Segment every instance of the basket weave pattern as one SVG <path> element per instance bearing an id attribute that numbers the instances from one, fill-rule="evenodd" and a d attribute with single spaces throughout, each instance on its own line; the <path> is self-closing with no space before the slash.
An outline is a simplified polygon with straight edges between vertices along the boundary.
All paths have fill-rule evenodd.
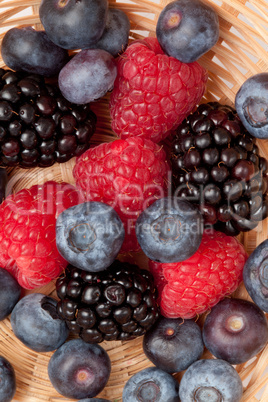
<path id="1" fill-rule="evenodd" d="M 233 104 L 237 90 L 248 77 L 258 73 L 268 71 L 268 13 L 267 0 L 203 0 L 213 6 L 219 17 L 220 23 L 220 39 L 212 49 L 198 61 L 209 71 L 207 91 L 203 98 L 204 102 L 217 100 L 224 104 Z M 35 402 L 43 401 L 58 402 L 67 400 L 56 392 L 50 383 L 47 373 L 47 364 L 52 353 L 36 353 L 25 347 L 13 334 L 9 319 L 0 322 L 0 354 L 6 357 L 14 366 L 17 378 L 17 390 L 14 401 Z M 112 371 L 108 384 L 100 396 L 115 401 L 121 401 L 123 386 L 130 376 L 144 368 L 152 365 L 142 352 L 142 338 L 127 342 L 103 342 L 102 346 L 107 350 L 112 362 Z M 155 36 L 155 29 L 159 13 L 170 0 L 139 0 L 125 1 L 109 0 L 110 6 L 119 8 L 126 12 L 131 22 L 130 40 L 138 39 L 148 36 Z M 252 361 L 235 367 L 245 384 L 242 402 L 268 401 L 268 346 Z M 38 29 L 42 29 L 38 14 L 40 0 L 0 0 L 0 43 L 6 31 L 12 27 L 34 26 Z M 73 183 L 72 169 L 74 165 L 74 159 L 64 164 L 56 164 L 50 168 L 24 170 L 16 168 L 9 169 L 10 178 L 9 187 L 15 191 L 51 179 Z M 114 139 L 110 124 L 110 119 L 108 106 L 109 94 L 94 104 L 92 108 L 98 118 L 97 130 L 91 141 L 96 144 Z M 268 224 L 267 219 L 252 231 L 242 234 L 239 238 L 249 253 L 268 236 Z M 142 253 L 130 256 L 131 260 L 143 267 L 147 267 L 147 261 Z M 55 295 L 54 282 L 34 291 Z M 258 144 L 261 154 L 268 159 L 268 142 L 262 139 Z M 235 296 L 251 300 L 242 285 L 235 293 Z M 206 351 L 203 357 L 207 358 L 212 356 Z M 4 63 L 0 59 L 0 67 L 5 67 Z M 181 372 L 176 376 L 179 380 Z"/>

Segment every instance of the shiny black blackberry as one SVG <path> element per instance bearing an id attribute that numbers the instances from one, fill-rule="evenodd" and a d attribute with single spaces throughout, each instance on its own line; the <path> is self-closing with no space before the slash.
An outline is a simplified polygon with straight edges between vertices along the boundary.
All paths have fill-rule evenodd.
<path id="1" fill-rule="evenodd" d="M 65 271 L 58 279 L 56 283 L 56 289 L 59 300 L 57 307 L 58 313 L 66 322 L 71 332 L 78 335 L 85 341 L 91 343 L 99 343 L 105 340 L 130 340 L 142 335 L 154 324 L 158 317 L 159 311 L 157 303 L 157 291 L 155 286 L 153 277 L 149 271 L 141 269 L 136 265 L 116 260 L 107 270 L 96 273 L 91 273 L 68 265 Z"/>
<path id="2" fill-rule="evenodd" d="M 23 168 L 42 167 L 47 167 L 52 165 L 56 162 L 60 163 L 68 161 L 73 157 L 80 155 L 89 148 L 91 138 L 95 131 L 96 125 L 96 116 L 91 110 L 89 104 L 83 105 L 72 104 L 65 99 L 56 85 L 47 82 L 43 76 L 8 70 L 0 69 L 0 166 L 19 166 Z"/>
<path id="3" fill-rule="evenodd" d="M 266 218 L 268 214 L 268 163 L 260 154 L 255 138 L 249 134 L 242 124 L 236 111 L 233 107 L 215 102 L 210 102 L 199 106 L 195 112 L 188 116 L 178 128 L 171 146 L 171 157 L 173 178 L 172 189 L 174 194 L 187 199 L 200 208 L 206 225 L 212 225 L 215 229 L 233 236 L 237 235 L 242 231 L 248 231 L 256 227 L 260 221 Z"/>

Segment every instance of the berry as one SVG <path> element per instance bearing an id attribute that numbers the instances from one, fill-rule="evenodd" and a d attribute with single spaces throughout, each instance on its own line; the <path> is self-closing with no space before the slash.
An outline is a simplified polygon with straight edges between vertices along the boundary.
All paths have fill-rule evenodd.
<path id="1" fill-rule="evenodd" d="M 202 236 L 202 222 L 201 215 L 196 207 L 189 202 L 179 198 L 171 197 L 165 197 L 156 201 L 143 211 L 137 220 L 136 225 L 136 231 L 137 239 L 142 249 L 148 258 L 154 261 L 166 263 L 182 261 L 192 256 L 197 250 L 200 245 Z"/>
<path id="2" fill-rule="evenodd" d="M 67 50 L 61 48 L 50 41 L 45 31 L 37 31 L 30 26 L 20 28 L 12 28 L 5 33 L 1 47 L 1 56 L 8 68 L 17 71 L 23 71 L 43 75 L 47 77 L 58 74 L 60 70 L 69 60 L 69 56 Z"/>
<path id="3" fill-rule="evenodd" d="M 16 280 L 12 277 L 10 273 L 4 269 L 0 269 L 0 321 L 4 320 L 12 311 L 19 299 L 21 294 L 21 288 Z"/>
<path id="4" fill-rule="evenodd" d="M 0 220 L 1 224 L 0 239 L 0 266 L 9 271 L 23 288 L 30 289 L 36 288 L 48 283 L 53 279 L 59 276 L 63 269 L 66 267 L 67 263 L 60 255 L 56 247 L 56 233 L 55 229 L 56 223 L 56 219 L 63 210 L 79 203 L 81 198 L 80 194 L 72 185 L 65 183 L 57 183 L 53 181 L 48 181 L 41 185 L 35 185 L 28 189 L 23 189 L 16 193 L 7 197 L 0 206 Z"/>
<path id="5" fill-rule="evenodd" d="M 107 16 L 106 25 L 103 33 L 101 37 L 98 41 L 92 48 L 96 48 L 105 50 L 115 57 L 124 52 L 128 44 L 130 27 L 130 21 L 126 13 L 120 9 L 116 9 L 108 8 L 108 12 Z"/>
<path id="6" fill-rule="evenodd" d="M 56 162 L 63 163 L 80 154 L 90 147 L 89 140 L 95 131 L 96 121 L 96 116 L 90 109 L 89 104 L 83 106 L 70 103 L 62 96 L 58 87 L 47 83 L 42 76 L 19 72 L 13 72 L 1 69 L 0 88 L 0 163 L 5 166 L 14 166 L 18 165 L 23 168 L 42 167 L 52 166 Z"/>
<path id="7" fill-rule="evenodd" d="M 202 213 L 205 225 L 232 236 L 251 230 L 256 227 L 261 220 L 265 219 L 268 213 L 267 178 L 266 168 L 262 169 L 264 163 L 254 139 L 243 126 L 234 108 L 215 102 L 201 104 L 194 113 L 190 114 L 178 128 L 172 143 L 170 156 L 172 165 L 173 185 L 173 194 L 188 200 L 199 208 Z"/>
<path id="8" fill-rule="evenodd" d="M 177 380 L 173 376 L 162 370 L 154 367 L 150 367 L 142 370 L 135 374 L 129 379 L 125 385 L 123 390 L 122 401 L 125 402 L 142 402 L 153 401 L 164 402 L 171 401 L 178 396 L 179 384 Z"/>
<path id="9" fill-rule="evenodd" d="M 1 402 L 10 402 L 12 401 L 16 391 L 16 377 L 14 369 L 12 365 L 5 357 L 1 356 L 0 357 L 0 398 Z"/>
<path id="10" fill-rule="evenodd" d="M 80 339 L 74 339 L 65 343 L 54 352 L 49 361 L 48 366 L 48 375 L 53 386 L 59 393 L 68 398 L 73 398 L 78 399 L 95 397 L 102 391 L 108 381 L 111 370 L 111 361 L 106 351 L 99 345 L 94 345 L 88 344 Z"/>
<path id="11" fill-rule="evenodd" d="M 235 106 L 238 114 L 244 126 L 252 136 L 263 139 L 268 137 L 268 75 L 267 71 L 262 73 L 256 74 L 247 79 L 242 85 L 238 91 L 235 98 Z"/>
<path id="12" fill-rule="evenodd" d="M 64 2 L 51 0 L 45 0 L 41 2 L 39 9 L 39 16 L 42 24 L 50 40 L 60 47 L 67 49 L 81 49 L 86 48 L 97 42 L 100 38 L 105 28 L 108 9 L 108 0 L 102 0 L 78 1 L 72 0 Z"/>
<path id="13" fill-rule="evenodd" d="M 200 247 L 194 255 L 188 259 L 184 261 L 176 263 L 157 263 L 149 260 L 150 269 L 154 276 L 159 293 L 159 302 L 161 314 L 168 318 L 182 318 L 189 319 L 203 313 L 208 309 L 212 307 L 227 295 L 235 291 L 242 280 L 242 271 L 247 258 L 247 254 L 241 243 L 234 237 L 228 236 L 223 233 L 205 230 L 202 239 Z"/>
<path id="14" fill-rule="evenodd" d="M 179 396 L 183 402 L 190 402 L 195 401 L 205 402 L 210 401 L 238 402 L 241 400 L 243 392 L 243 384 L 235 368 L 229 363 L 220 359 L 203 359 L 195 362 L 189 367 L 183 375 L 180 384 Z"/>
<path id="15" fill-rule="evenodd" d="M 157 367 L 169 373 L 176 373 L 187 369 L 191 364 L 202 356 L 204 348 L 201 331 L 197 323 L 191 320 L 171 319 L 160 316 L 156 322 L 145 334 L 143 340 L 143 350 L 148 359 Z"/>
<path id="16" fill-rule="evenodd" d="M 77 159 L 73 172 L 77 187 L 81 189 L 86 201 L 98 201 L 112 206 L 118 214 L 124 225 L 125 231 L 125 239 L 121 251 L 136 251 L 140 248 L 137 241 L 135 231 L 135 223 L 140 213 L 156 199 L 165 196 L 167 189 L 167 183 L 169 167 L 166 157 L 165 151 L 158 145 L 149 140 L 135 137 L 124 140 L 116 140 L 111 143 L 103 143 L 87 151 Z"/>
<path id="17" fill-rule="evenodd" d="M 74 267 L 69 265 L 63 274 L 59 277 L 56 283 L 56 288 L 59 299 L 57 310 L 60 316 L 65 320 L 72 333 L 79 335 L 84 341 L 92 343 L 99 343 L 105 340 L 126 340 L 133 339 L 144 334 L 154 323 L 158 317 L 158 307 L 156 301 L 157 295 L 152 275 L 146 270 L 142 270 L 138 266 L 116 260 L 107 270 L 96 273 L 91 273 Z"/>
<path id="18" fill-rule="evenodd" d="M 134 136 L 138 136 L 150 139 L 155 142 L 159 142 L 168 136 L 183 120 L 200 101 L 204 93 L 207 80 L 207 71 L 196 62 L 191 64 L 184 64 L 172 57 L 167 56 L 161 48 L 156 38 L 144 38 L 146 39 L 132 42 L 117 62 L 118 73 L 110 99 L 110 111 L 112 119 L 111 124 L 114 131 L 120 138 L 124 139 Z"/>
<path id="19" fill-rule="evenodd" d="M 59 87 L 63 96 L 69 101 L 78 104 L 84 104 L 98 100 L 100 98 L 113 88 L 114 83 L 117 73 L 117 68 L 113 56 L 105 50 L 99 49 L 85 49 L 75 54 L 75 55 L 60 71 L 58 78 Z"/>
<path id="20" fill-rule="evenodd" d="M 56 223 L 56 243 L 59 252 L 68 262 L 76 267 L 89 271 L 95 272 L 103 270 L 109 267 L 115 259 L 120 250 L 124 240 L 124 228 L 121 220 L 113 208 L 106 204 L 92 201 L 74 206 L 62 212 L 58 217 Z"/>
<path id="21" fill-rule="evenodd" d="M 11 314 L 11 323 L 12 329 L 16 337 L 25 345 L 29 348 L 37 352 L 46 352 L 55 350 L 64 343 L 69 335 L 69 330 L 66 324 L 59 316 L 56 311 L 57 301 L 53 298 L 40 293 L 34 293 L 24 296 L 16 305 Z"/>
<path id="22" fill-rule="evenodd" d="M 268 305 L 267 294 L 268 290 L 267 269 L 268 247 L 268 240 L 262 241 L 251 254 L 245 264 L 243 271 L 243 280 L 247 291 L 252 299 L 256 305 L 264 311 L 268 313 Z"/>
<path id="23" fill-rule="evenodd" d="M 251 302 L 246 300 L 231 298 L 226 298 L 213 307 L 205 320 L 202 333 L 205 346 L 215 357 L 227 361 L 231 364 L 238 364 L 243 363 L 251 359 L 261 351 L 267 343 L 268 339 L 268 323 L 264 313 L 258 306 Z"/>
<path id="24" fill-rule="evenodd" d="M 191 63 L 197 60 L 204 54 L 208 52 L 217 42 L 219 38 L 219 23 L 218 16 L 212 7 L 199 0 L 176 0 L 166 5 L 162 10 L 157 21 L 156 34 L 158 40 L 165 53 L 185 63 Z"/>

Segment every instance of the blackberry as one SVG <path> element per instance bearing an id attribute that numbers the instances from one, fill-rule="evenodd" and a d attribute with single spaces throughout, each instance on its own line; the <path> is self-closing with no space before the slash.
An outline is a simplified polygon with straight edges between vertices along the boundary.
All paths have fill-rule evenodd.
<path id="1" fill-rule="evenodd" d="M 58 313 L 66 322 L 68 327 L 72 333 L 80 336 L 87 343 L 99 343 L 105 340 L 130 340 L 142 335 L 154 324 L 160 314 L 157 303 L 157 292 L 153 277 L 149 271 L 141 269 L 136 265 L 115 260 L 107 270 L 95 273 L 91 273 L 74 267 L 69 264 L 64 272 L 58 279 L 56 283 L 56 289 L 59 300 L 57 306 Z"/>
<path id="2" fill-rule="evenodd" d="M 248 231 L 256 227 L 260 221 L 266 218 L 268 214 L 268 198 L 267 194 L 268 182 L 268 163 L 260 154 L 255 138 L 249 134 L 242 124 L 236 111 L 233 107 L 215 102 L 208 103 L 199 105 L 195 112 L 188 116 L 178 128 L 171 145 L 172 180 L 172 192 L 177 196 L 185 198 L 200 208 L 206 225 L 213 226 L 215 230 L 222 231 L 228 235 L 235 236 L 242 232 Z"/>
<path id="3" fill-rule="evenodd" d="M 80 155 L 90 147 L 89 141 L 95 131 L 96 125 L 96 116 L 91 110 L 89 104 L 81 105 L 72 104 L 64 98 L 57 86 L 51 82 L 47 82 L 43 76 L 22 72 L 0 69 L 0 165 L 5 166 L 19 166 L 23 168 L 44 167 L 52 166 L 55 162 L 61 163 L 66 162 L 73 157 Z"/>

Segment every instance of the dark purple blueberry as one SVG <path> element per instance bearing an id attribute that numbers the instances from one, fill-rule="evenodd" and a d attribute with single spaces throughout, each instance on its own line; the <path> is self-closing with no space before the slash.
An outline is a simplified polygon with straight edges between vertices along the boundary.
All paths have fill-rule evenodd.
<path id="1" fill-rule="evenodd" d="M 57 302 L 54 298 L 38 293 L 34 293 L 25 296 L 16 304 L 11 313 L 11 323 L 12 329 L 16 337 L 29 348 L 38 352 L 45 352 L 52 351 L 56 349 L 65 342 L 69 334 L 69 331 L 65 322 L 60 317 L 57 312 Z"/>
<path id="2" fill-rule="evenodd" d="M 21 70 L 46 76 L 47 77 L 58 74 L 61 68 L 68 62 L 69 58 L 67 50 L 61 48 L 54 44 L 48 37 L 45 31 L 32 29 L 31 25 L 27 27 L 19 28 L 12 28 L 6 32 L 3 38 L 1 46 L 1 51 L 2 59 L 9 68 L 17 71 Z"/>
<path id="3" fill-rule="evenodd" d="M 67 49 L 81 49 L 89 47 L 97 42 L 103 34 L 105 28 L 108 10 L 108 0 L 92 0 L 89 2 L 72 0 L 65 2 L 50 0 L 46 0 L 41 3 L 39 10 L 40 18 L 48 37 L 58 46 Z"/>
<path id="4" fill-rule="evenodd" d="M 213 401 L 218 402 L 222 401 L 227 402 L 238 402 L 241 400 L 243 393 L 243 384 L 239 375 L 233 366 L 229 363 L 221 359 L 202 359 L 195 362 L 187 369 L 183 375 L 180 384 L 179 395 L 182 402 L 190 402 L 194 401 L 203 402 Z"/>
<path id="5" fill-rule="evenodd" d="M 268 312 L 268 240 L 265 240 L 261 243 L 260 243 L 250 255 L 245 264 L 243 271 L 243 278 L 245 286 L 250 296 L 257 306 L 263 310 L 263 311 Z"/>
<path id="6" fill-rule="evenodd" d="M 86 202 L 65 210 L 58 216 L 56 224 L 56 241 L 58 249 L 62 256 L 75 266 L 88 271 L 100 271 L 105 269 L 113 262 L 122 246 L 125 234 L 123 225 L 119 217 L 112 207 L 100 202 Z"/>
<path id="7" fill-rule="evenodd" d="M 128 44 L 130 27 L 130 22 L 128 17 L 126 13 L 120 9 L 112 8 L 108 8 L 107 18 L 105 28 L 103 33 L 101 37 L 91 48 L 96 48 L 105 50 L 115 57 L 122 53 L 126 48 Z"/>
<path id="8" fill-rule="evenodd" d="M 0 356 L 0 398 L 1 402 L 10 402 L 14 400 L 13 398 L 16 392 L 17 387 L 16 378 L 16 374 L 13 365 L 4 356 Z"/>
<path id="9" fill-rule="evenodd" d="M 267 343 L 268 339 L 268 323 L 264 313 L 257 305 L 247 300 L 231 298 L 226 298 L 213 307 L 205 320 L 203 328 L 203 338 L 206 348 L 217 358 L 222 359 L 232 364 L 239 364 L 248 361 L 261 351 Z"/>
<path id="10" fill-rule="evenodd" d="M 143 350 L 148 359 L 157 367 L 169 373 L 176 373 L 187 369 L 191 364 L 202 356 L 204 348 L 201 331 L 197 323 L 191 320 L 171 319 L 159 316 L 161 317 L 156 322 L 145 334 L 143 340 Z"/>
<path id="11" fill-rule="evenodd" d="M 136 233 L 137 239 L 143 251 L 151 260 L 161 262 L 172 262 L 181 261 L 191 256 L 198 248 L 200 244 L 202 236 L 202 222 L 201 215 L 196 207 L 189 202 L 175 197 L 167 197 L 156 201 L 147 208 L 143 212 L 138 218 L 136 224 Z"/>
<path id="12" fill-rule="evenodd" d="M 179 388 L 179 384 L 177 380 L 170 374 L 158 368 L 154 367 L 150 367 L 142 370 L 133 375 L 126 383 L 123 390 L 122 399 L 123 402 L 147 402 L 152 401 L 163 402 L 172 401 L 173 399 L 178 397 Z"/>
<path id="13" fill-rule="evenodd" d="M 48 366 L 48 372 L 49 378 L 54 388 L 62 395 L 68 398 L 80 399 L 85 398 L 91 398 L 96 396 L 103 390 L 107 383 L 111 372 L 111 361 L 106 351 L 101 346 L 87 343 L 80 339 L 74 339 L 65 343 L 54 352 L 49 361 Z"/>
<path id="14" fill-rule="evenodd" d="M 156 28 L 156 34 L 159 42 L 165 53 L 176 58 L 182 62 L 187 63 L 193 62 L 197 60 L 214 46 L 218 40 L 219 36 L 219 23 L 217 14 L 212 7 L 198 0 L 178 0 L 167 4 L 161 12 L 159 16 Z"/>
<path id="15" fill-rule="evenodd" d="M 18 283 L 11 275 L 7 270 L 1 268 L 0 271 L 0 321 L 4 320 L 12 311 L 15 306 L 19 300 L 21 293 L 21 288 Z M 1 385 L 0 388 L 1 390 Z"/>
<path id="16" fill-rule="evenodd" d="M 244 126 L 252 136 L 263 139 L 268 137 L 268 84 L 268 72 L 263 72 L 252 76 L 245 81 L 237 92 L 235 100 L 235 104 L 237 112 Z"/>

